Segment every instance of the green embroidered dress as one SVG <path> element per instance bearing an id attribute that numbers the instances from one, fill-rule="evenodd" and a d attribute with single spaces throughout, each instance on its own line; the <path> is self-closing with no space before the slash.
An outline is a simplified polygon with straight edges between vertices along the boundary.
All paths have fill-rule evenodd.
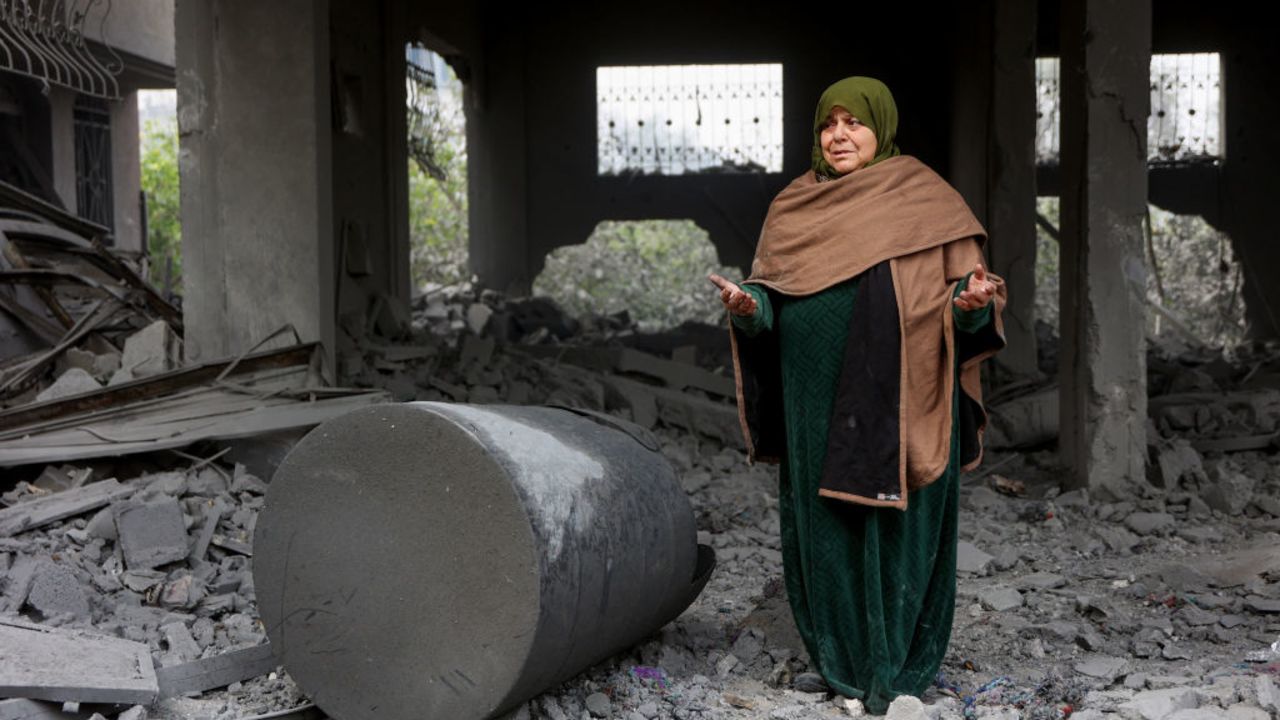
<path id="1" fill-rule="evenodd" d="M 742 287 L 757 299 L 757 312 L 749 317 L 734 317 L 735 327 L 750 336 L 773 332 L 780 347 L 786 448 L 780 471 L 780 513 L 785 582 L 797 626 L 817 671 L 842 695 L 861 699 L 870 713 L 882 714 L 897 694 L 920 695 L 934 680 L 948 645 L 954 608 L 958 505 L 959 445 L 953 432 L 950 461 L 941 479 L 910 494 L 907 510 L 870 507 L 824 498 L 818 494 L 833 403 L 848 335 L 858 277 L 807 297 L 788 297 L 751 284 Z M 955 311 L 957 331 L 973 333 L 991 320 L 990 306 L 977 311 Z"/>

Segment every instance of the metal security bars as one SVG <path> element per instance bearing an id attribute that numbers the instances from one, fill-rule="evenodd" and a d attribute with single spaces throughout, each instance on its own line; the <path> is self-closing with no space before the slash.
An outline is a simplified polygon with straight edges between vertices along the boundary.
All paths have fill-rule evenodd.
<path id="1" fill-rule="evenodd" d="M 100 27 L 99 37 L 103 36 L 111 6 L 110 1 L 89 0 L 0 0 L 0 69 L 33 78 L 45 84 L 66 87 L 84 95 L 114 100 L 121 98 L 117 78 L 123 69 L 123 63 L 107 43 L 104 50 L 113 57 L 107 62 L 96 56 L 87 45 L 84 32 L 86 22 L 93 22 Z"/>
<path id="2" fill-rule="evenodd" d="M 1222 157 L 1222 111 L 1223 101 L 1221 59 L 1218 53 L 1153 55 L 1151 66 L 1151 114 L 1148 120 L 1149 160 L 1157 162 L 1195 161 Z"/>
<path id="3" fill-rule="evenodd" d="M 1219 53 L 1153 55 L 1151 61 L 1151 110 L 1148 119 L 1148 161 L 1153 164 L 1210 161 L 1224 157 L 1222 122 L 1222 110 L 1224 102 L 1221 63 Z M 1036 62 L 1037 105 L 1036 160 L 1041 164 L 1056 164 L 1059 159 L 1060 114 L 1060 71 L 1058 58 L 1038 58 Z"/>
<path id="4" fill-rule="evenodd" d="M 111 149 L 110 113 L 105 101 L 81 95 L 76 101 L 73 112 L 74 143 L 75 149 L 77 209 L 81 217 L 109 228 L 114 226 Z"/>
<path id="5" fill-rule="evenodd" d="M 782 170 L 782 66 L 778 64 L 736 64 L 722 65 L 620 66 L 597 68 L 598 170 L 599 175 L 647 174 L 676 175 L 695 173 L 774 173 Z"/>

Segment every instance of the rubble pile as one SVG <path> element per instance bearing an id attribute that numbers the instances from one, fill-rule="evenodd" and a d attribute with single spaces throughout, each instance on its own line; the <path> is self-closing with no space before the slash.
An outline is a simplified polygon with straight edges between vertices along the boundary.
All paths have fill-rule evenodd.
<path id="1" fill-rule="evenodd" d="M 1233 364 L 1191 359 L 1152 363 L 1150 484 L 1129 495 L 1061 491 L 1062 471 L 1050 450 L 992 450 L 983 467 L 962 477 L 958 598 L 949 651 L 934 688 L 918 703 L 902 702 L 890 718 L 1230 718 L 1263 720 L 1280 712 L 1280 458 L 1270 443 L 1229 441 L 1276 432 L 1279 365 L 1265 353 Z M 561 404 L 616 414 L 653 429 L 694 505 L 701 542 L 716 548 L 717 569 L 696 604 L 656 636 L 525 704 L 511 716 L 531 720 L 858 717 L 861 704 L 811 691 L 813 670 L 793 624 L 782 578 L 776 468 L 747 465 L 741 449 L 722 328 L 684 328 L 657 336 L 638 334 L 624 316 L 573 321 L 544 299 L 518 300 L 459 288 L 423 297 L 407 308 L 386 300 L 363 316 L 343 319 L 349 347 L 339 352 L 341 376 L 353 385 L 385 389 L 398 400 Z M 3 495 L 0 521 L 0 640 L 38 628 L 60 634 L 89 632 L 137 645 L 154 664 L 155 701 L 134 701 L 138 677 L 115 677 L 112 700 L 76 700 L 105 716 L 229 719 L 275 711 L 316 714 L 271 657 L 254 604 L 251 575 L 253 525 L 271 465 L 249 472 L 224 456 L 137 471 L 104 473 L 102 463 L 52 464 Z M 1031 383 L 995 399 L 1006 429 L 1022 433 L 1035 417 L 1050 418 L 1044 388 Z M 9 680 L 11 669 L 0 656 L 0 693 L 52 712 L 76 695 Z M 1007 445 L 1037 445 L 1026 436 Z"/>

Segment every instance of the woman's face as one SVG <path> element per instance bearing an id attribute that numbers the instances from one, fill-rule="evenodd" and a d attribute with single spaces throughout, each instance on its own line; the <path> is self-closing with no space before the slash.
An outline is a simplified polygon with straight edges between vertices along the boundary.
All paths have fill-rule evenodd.
<path id="1" fill-rule="evenodd" d="M 820 131 L 820 144 L 824 159 L 834 169 L 842 175 L 853 171 L 863 166 L 875 157 L 877 146 L 875 133 L 841 106 L 833 107 Z"/>

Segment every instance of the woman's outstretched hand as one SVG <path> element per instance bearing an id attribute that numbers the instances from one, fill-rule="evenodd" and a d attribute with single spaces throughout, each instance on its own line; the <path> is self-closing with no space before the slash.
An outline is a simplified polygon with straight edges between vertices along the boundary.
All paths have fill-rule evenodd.
<path id="1" fill-rule="evenodd" d="M 756 312 L 757 304 L 753 296 L 742 290 L 739 286 L 719 275 L 712 273 L 707 278 L 720 289 L 720 299 L 729 313 L 740 316 L 751 316 Z"/>
<path id="2" fill-rule="evenodd" d="M 952 302 L 961 310 L 975 310 L 985 307 L 996 294 L 997 286 L 988 279 L 986 271 L 982 263 L 977 263 L 966 287 Z"/>

